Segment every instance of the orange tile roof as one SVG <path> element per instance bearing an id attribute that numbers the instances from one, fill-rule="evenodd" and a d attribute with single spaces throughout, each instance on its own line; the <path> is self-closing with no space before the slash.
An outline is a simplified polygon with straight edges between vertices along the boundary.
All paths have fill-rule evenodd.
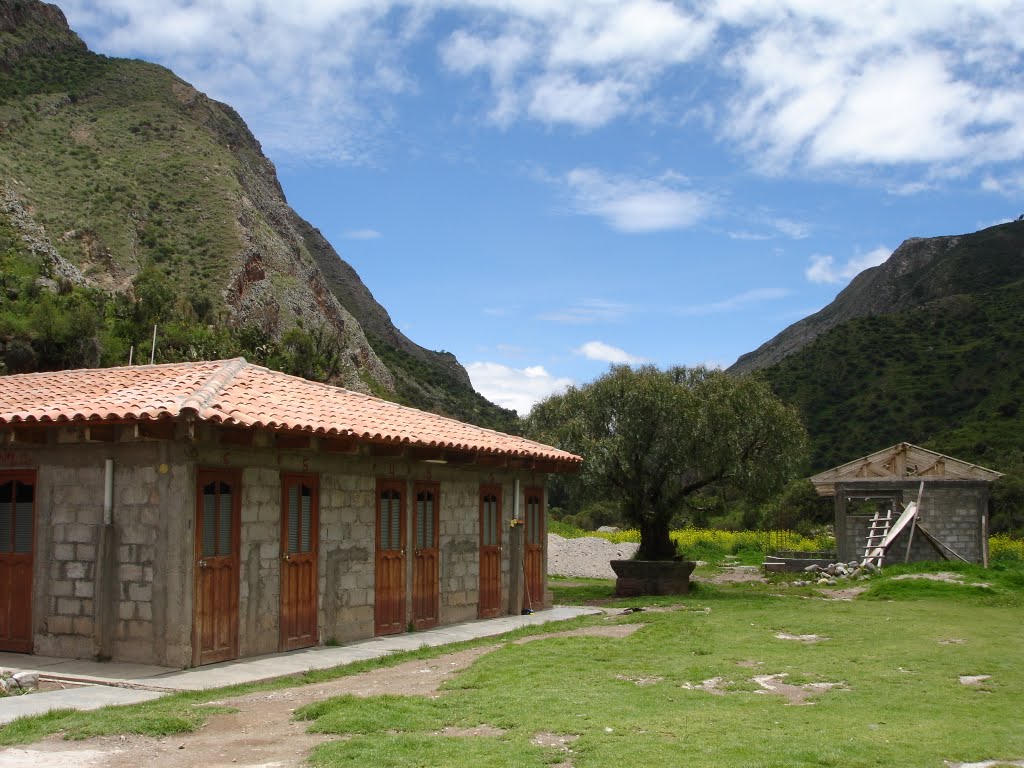
<path id="1" fill-rule="evenodd" d="M 0 377 L 0 424 L 92 422 L 173 418 L 190 415 L 213 423 L 351 437 L 366 440 L 473 451 L 509 456 L 540 458 L 575 464 L 582 462 L 581 457 L 537 442 L 472 425 L 352 391 L 273 371 L 238 358 L 231 360 L 21 374 Z"/>

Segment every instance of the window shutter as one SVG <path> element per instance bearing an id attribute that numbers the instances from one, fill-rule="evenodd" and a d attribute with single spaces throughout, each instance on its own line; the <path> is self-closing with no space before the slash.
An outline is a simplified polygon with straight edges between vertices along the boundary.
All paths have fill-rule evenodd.
<path id="1" fill-rule="evenodd" d="M 13 480 L 0 485 L 0 553 L 10 553 L 12 550 L 12 524 L 13 526 L 12 508 L 14 493 L 14 483 Z"/>
<path id="2" fill-rule="evenodd" d="M 33 510 L 34 486 L 19 482 L 15 486 L 14 527 L 14 552 L 19 553 L 31 553 L 33 548 Z"/>

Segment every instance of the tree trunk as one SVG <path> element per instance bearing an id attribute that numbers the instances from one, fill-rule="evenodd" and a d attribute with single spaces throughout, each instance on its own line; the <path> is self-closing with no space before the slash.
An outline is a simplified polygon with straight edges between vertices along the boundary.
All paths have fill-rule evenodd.
<path id="1" fill-rule="evenodd" d="M 669 534 L 669 520 L 643 520 L 640 525 L 640 531 L 641 537 L 640 546 L 636 559 L 647 560 L 672 560 L 677 554 L 676 546 L 671 540 Z"/>

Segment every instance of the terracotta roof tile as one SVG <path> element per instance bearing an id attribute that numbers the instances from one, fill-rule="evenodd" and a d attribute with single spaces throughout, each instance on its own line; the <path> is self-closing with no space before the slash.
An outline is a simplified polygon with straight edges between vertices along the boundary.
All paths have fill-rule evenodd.
<path id="1" fill-rule="evenodd" d="M 51 372 L 0 377 L 0 424 L 73 422 L 171 418 L 192 414 L 205 421 L 277 430 L 300 430 L 309 433 L 346 436 L 429 447 L 451 448 L 578 463 L 581 457 L 536 442 L 468 424 L 334 386 L 317 383 L 257 366 L 238 358 L 233 360 Z"/>

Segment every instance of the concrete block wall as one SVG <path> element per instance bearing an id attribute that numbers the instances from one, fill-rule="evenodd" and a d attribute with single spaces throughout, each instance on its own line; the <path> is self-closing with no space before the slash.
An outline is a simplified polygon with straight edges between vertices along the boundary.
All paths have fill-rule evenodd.
<path id="1" fill-rule="evenodd" d="M 439 527 L 440 577 L 440 621 L 444 625 L 478 618 L 479 588 L 479 481 L 473 480 L 452 480 L 442 483 Z"/>
<path id="2" fill-rule="evenodd" d="M 181 558 L 177 549 L 186 533 L 179 514 L 191 509 L 193 493 L 188 490 L 191 477 L 172 461 L 173 446 L 133 440 L 129 430 L 120 430 L 114 443 L 75 442 L 73 430 L 64 430 L 57 445 L 35 447 L 37 476 L 35 576 L 33 610 L 35 632 L 34 649 L 37 654 L 88 658 L 93 657 L 172 664 L 183 663 L 183 649 L 191 648 L 188 631 L 168 622 L 168 605 L 181 604 L 186 587 L 183 567 L 168 567 L 168 558 Z M 105 460 L 113 459 L 114 489 L 111 526 L 104 526 Z"/>
<path id="3" fill-rule="evenodd" d="M 937 539 L 971 562 L 982 562 L 984 554 L 983 528 L 982 521 L 987 512 L 989 490 L 984 483 L 953 482 L 944 483 L 932 482 L 926 484 L 921 506 L 921 515 L 918 519 Z M 840 555 L 841 559 L 859 559 L 863 556 L 866 537 L 870 524 L 870 516 L 847 514 L 845 520 L 846 547 Z M 944 559 L 922 534 L 915 532 L 911 545 L 909 561 L 934 561 Z M 887 553 L 885 564 L 905 562 L 910 532 L 908 527 L 894 540 Z M 917 484 L 910 483 L 903 490 L 904 502 L 917 499 Z M 893 515 L 898 516 L 902 508 L 898 504 Z"/>
<path id="4" fill-rule="evenodd" d="M 95 564 L 99 525 L 102 521 L 103 483 L 103 464 L 81 462 L 68 448 L 63 448 L 58 458 L 42 452 L 36 453 L 39 464 L 36 479 L 36 564 L 33 607 L 35 634 L 35 652 L 42 655 L 88 657 L 94 656 Z"/>
<path id="5" fill-rule="evenodd" d="M 276 652 L 279 648 L 280 575 L 281 473 L 276 467 L 258 466 L 244 469 L 241 480 L 239 606 L 239 654 L 244 657 Z"/>
<path id="6" fill-rule="evenodd" d="M 355 472 L 344 473 L 336 471 L 320 474 L 320 552 L 319 591 L 321 626 L 321 642 L 342 643 L 374 636 L 375 537 L 376 533 L 375 506 L 376 479 L 372 475 Z"/>

